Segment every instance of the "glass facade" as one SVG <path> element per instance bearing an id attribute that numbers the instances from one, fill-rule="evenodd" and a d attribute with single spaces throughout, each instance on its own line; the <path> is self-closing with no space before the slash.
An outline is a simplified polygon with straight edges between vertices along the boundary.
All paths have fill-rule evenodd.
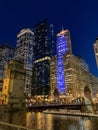
<path id="1" fill-rule="evenodd" d="M 24 67 L 26 70 L 26 74 L 25 85 L 24 92 L 26 95 L 30 95 L 31 93 L 31 84 L 32 70 L 33 58 L 33 54 L 34 38 L 34 33 L 31 29 L 27 28 L 28 29 L 22 29 L 17 36 L 17 42 L 16 46 L 15 59 L 22 62 L 23 64 L 24 62 Z"/>
<path id="2" fill-rule="evenodd" d="M 51 24 L 51 28 L 47 21 L 45 18 L 45 20 L 36 25 L 34 29 L 35 40 L 34 41 L 35 45 L 34 43 L 34 59 L 32 79 L 32 95 L 48 95 L 50 91 L 50 60 L 51 56 L 55 53 L 53 53 L 54 51 L 53 46 L 55 46 L 51 44 L 55 44 L 54 39 L 53 27 Z"/>
<path id="3" fill-rule="evenodd" d="M 33 74 L 32 77 L 33 75 L 32 82 L 32 86 L 33 84 L 32 91 L 32 95 L 48 95 L 50 90 L 50 84 L 49 86 L 50 82 L 50 65 L 49 60 L 44 60 L 33 64 L 33 68 L 34 66 L 33 70 Z"/>
<path id="4" fill-rule="evenodd" d="M 35 37 L 35 41 L 34 39 L 35 42 L 34 47 L 34 60 L 37 60 L 46 56 L 50 56 L 50 47 L 48 35 L 47 21 L 46 20 L 42 22 L 35 26 L 34 33 Z"/>
<path id="5" fill-rule="evenodd" d="M 21 30 L 19 34 L 17 36 L 17 41 L 16 48 L 15 59 L 18 59 L 16 60 L 23 62 L 21 63 L 25 63 L 24 64 L 25 69 L 30 70 L 32 70 L 33 56 L 33 51 L 34 37 L 34 33 L 29 29 L 24 29 L 22 30 Z"/>

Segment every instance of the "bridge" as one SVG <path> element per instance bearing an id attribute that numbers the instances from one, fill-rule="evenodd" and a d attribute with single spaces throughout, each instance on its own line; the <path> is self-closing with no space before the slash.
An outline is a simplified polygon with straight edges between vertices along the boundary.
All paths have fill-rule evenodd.
<path id="1" fill-rule="evenodd" d="M 45 105 L 37 105 L 27 106 L 27 108 L 29 111 L 33 111 L 38 110 L 36 111 L 40 110 L 41 111 L 46 110 L 49 109 L 47 110 L 54 109 L 56 110 L 61 109 L 67 109 L 78 110 L 82 111 L 82 108 L 86 106 L 83 104 L 47 104 L 49 105 L 43 104 Z"/>
<path id="2" fill-rule="evenodd" d="M 98 108 L 98 104 L 95 105 L 91 100 L 84 99 L 83 97 L 79 97 L 75 99 L 70 103 L 64 103 L 58 102 L 60 103 L 53 102 L 55 103 L 49 103 L 45 102 L 47 103 L 43 103 L 37 104 L 39 103 L 35 104 L 37 103 L 33 104 L 31 101 L 30 104 L 25 104 L 28 106 L 26 106 L 28 110 L 32 111 L 35 110 L 40 110 L 41 111 L 49 109 L 65 109 L 80 110 L 82 112 L 88 112 L 86 111 L 92 112 L 96 111 Z"/>

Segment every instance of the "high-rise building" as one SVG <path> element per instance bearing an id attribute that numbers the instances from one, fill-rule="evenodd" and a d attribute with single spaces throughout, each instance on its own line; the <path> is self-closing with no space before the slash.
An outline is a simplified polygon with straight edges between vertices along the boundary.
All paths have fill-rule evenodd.
<path id="1" fill-rule="evenodd" d="M 26 76 L 25 85 L 25 89 L 24 91 L 26 95 L 30 94 L 31 92 L 31 85 L 32 69 L 33 57 L 33 53 L 34 37 L 34 33 L 31 29 L 27 28 L 28 29 L 22 29 L 17 36 L 17 42 L 16 46 L 15 59 L 22 62 L 23 64 L 24 62 L 24 67 L 26 70 Z"/>
<path id="2" fill-rule="evenodd" d="M 69 30 L 62 30 L 61 32 L 57 34 L 57 58 L 56 65 L 57 73 L 56 71 L 57 75 L 57 84 L 59 93 L 64 94 L 66 90 L 66 85 L 64 75 L 64 55 L 69 52 L 71 53 L 72 52 L 71 45 L 70 33 Z"/>
<path id="3" fill-rule="evenodd" d="M 9 60 L 13 59 L 15 50 L 15 48 L 7 44 L 2 44 L 0 47 L 0 92 L 2 89 L 2 85 L 4 76 L 4 72 L 6 64 Z"/>
<path id="4" fill-rule="evenodd" d="M 97 88 L 98 82 L 98 78 L 94 76 L 94 75 L 89 72 L 88 65 L 80 58 L 79 58 L 76 56 L 70 53 L 66 53 L 68 54 L 64 55 L 63 60 L 64 58 L 64 80 L 66 89 L 65 94 L 63 94 L 64 95 L 69 97 L 70 95 L 71 98 L 75 98 L 84 96 L 84 90 L 85 86 L 88 86 L 90 89 L 92 93 L 93 98 L 94 96 L 95 98 L 97 94 L 98 96 L 98 86 Z M 54 92 L 57 87 L 58 89 L 57 74 L 56 76 L 57 70 L 56 65 L 57 61 L 57 57 L 55 57 L 50 60 L 50 84 L 51 98 L 54 98 Z M 61 92 L 60 95 L 63 95 L 62 94 Z M 59 76 L 61 74 L 60 72 Z"/>
<path id="5" fill-rule="evenodd" d="M 94 51 L 96 60 L 97 68 L 98 66 L 98 37 L 96 37 L 96 40 L 94 44 L 93 43 Z"/>
<path id="6" fill-rule="evenodd" d="M 45 57 L 43 58 L 42 58 L 38 60 L 34 61 L 33 66 L 32 82 L 32 96 L 37 95 L 46 96 L 44 95 L 49 95 L 50 89 L 50 57 Z"/>
<path id="7" fill-rule="evenodd" d="M 48 22 L 46 18 L 45 20 L 44 20 L 35 26 L 34 31 L 35 40 L 33 41 L 35 41 L 34 50 L 34 60 L 38 60 L 39 59 L 47 56 L 52 57 L 55 55 L 56 55 L 56 48 L 55 39 L 54 28 L 53 24 L 48 24 Z"/>
<path id="8" fill-rule="evenodd" d="M 55 37 L 53 29 L 53 25 L 51 24 L 50 26 L 47 21 L 48 20 L 43 20 L 43 21 L 36 25 L 34 29 L 34 35 L 35 37 L 34 44 L 35 42 L 34 47 L 34 58 L 33 69 L 32 88 L 32 95 L 49 95 L 50 89 L 50 58 L 54 56 L 56 53 L 55 41 Z"/>
<path id="9" fill-rule="evenodd" d="M 80 58 L 72 54 L 68 54 L 64 56 L 64 70 L 65 76 L 66 90 L 66 94 L 72 95 L 74 97 L 78 97 L 83 96 L 84 92 L 82 91 L 84 91 L 84 87 L 87 86 L 91 89 L 89 90 L 93 89 L 91 88 L 89 72 L 87 64 Z"/>
<path id="10" fill-rule="evenodd" d="M 97 78 L 89 72 L 89 69 L 87 64 L 80 58 L 74 55 L 73 56 L 71 45 L 70 34 L 68 30 L 62 30 L 57 36 L 57 55 L 50 60 L 50 85 L 51 99 L 54 99 L 54 93 L 56 89 L 58 89 L 60 98 L 65 97 L 65 98 L 70 97 L 70 99 L 79 97 L 83 97 L 84 95 L 84 90 L 87 85 L 88 87 L 92 93 L 93 96 L 95 97 L 98 92 L 98 87 L 97 89 L 98 82 L 98 78 Z"/>

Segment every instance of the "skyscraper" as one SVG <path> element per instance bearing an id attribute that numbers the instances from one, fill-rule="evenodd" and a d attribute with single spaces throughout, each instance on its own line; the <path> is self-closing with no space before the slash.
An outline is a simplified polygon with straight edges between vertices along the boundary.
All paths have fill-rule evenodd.
<path id="1" fill-rule="evenodd" d="M 64 94 L 66 90 L 65 78 L 64 73 L 64 60 L 63 56 L 67 53 L 70 52 L 71 53 L 72 52 L 71 45 L 70 34 L 69 30 L 62 30 L 61 32 L 57 34 L 57 59 L 56 63 L 57 75 L 57 86 L 59 93 Z"/>
<path id="2" fill-rule="evenodd" d="M 60 99 L 65 99 L 69 98 L 70 99 L 84 96 L 84 94 L 85 86 L 89 86 L 88 87 L 91 91 L 93 96 L 95 97 L 98 92 L 98 87 L 97 89 L 98 82 L 98 78 L 97 78 L 89 72 L 89 69 L 87 64 L 79 57 L 75 56 L 72 52 L 71 44 L 70 33 L 68 30 L 63 30 L 58 34 L 57 35 L 57 55 L 50 60 L 50 85 L 51 97 L 50 95 L 51 100 L 54 100 L 55 98 L 55 90 L 57 90 L 58 88 L 59 94 Z M 98 41 L 97 42 L 98 44 Z M 57 101 L 57 98 L 56 99 Z"/>
<path id="3" fill-rule="evenodd" d="M 52 23 L 50 26 L 48 23 L 46 19 L 44 20 L 35 26 L 34 31 L 35 40 L 34 41 L 35 45 L 34 43 L 34 60 L 33 67 L 32 88 L 32 95 L 48 95 L 50 90 L 50 61 L 51 57 L 52 57 L 56 54 L 55 43 L 55 39 L 54 34 L 53 27 Z"/>
<path id="4" fill-rule="evenodd" d="M 59 89 L 58 90 L 61 98 L 61 94 L 63 96 L 65 96 L 66 93 L 66 97 L 67 96 L 73 97 L 72 96 L 75 98 L 79 96 L 83 96 L 84 92 L 83 93 L 85 85 L 86 86 L 90 86 L 88 87 L 92 90 L 93 89 L 94 91 L 98 89 L 94 86 L 98 84 L 92 85 L 93 80 L 94 81 L 98 83 L 98 79 L 95 79 L 95 77 L 93 77 L 89 71 L 87 64 L 80 58 L 76 56 L 71 53 L 65 53 L 67 54 L 63 55 L 63 62 L 62 62 L 60 63 L 59 64 L 60 69 L 58 68 L 57 66 L 58 64 L 57 65 L 58 60 L 57 62 L 57 57 L 52 58 L 50 61 L 50 76 L 51 92 L 51 96 L 52 100 L 54 97 L 54 93 L 55 89 Z M 59 79 L 61 81 L 59 87 L 60 87 L 62 88 L 58 88 L 58 83 L 60 82 L 56 81 Z M 63 72 L 62 70 L 61 73 L 60 70 L 63 68 Z M 60 77 L 61 78 L 56 77 L 59 75 Z M 63 63 L 63 67 L 60 66 L 62 66 L 62 63 Z M 63 92 L 61 91 L 62 89 L 63 91 Z M 60 72 L 60 73 L 59 74 L 58 72 Z M 57 72 L 58 73 L 58 74 L 57 76 Z M 58 71 L 57 69 L 59 69 Z"/>
<path id="5" fill-rule="evenodd" d="M 34 38 L 34 34 L 31 29 L 27 28 L 28 29 L 22 29 L 17 36 L 17 42 L 16 46 L 15 59 L 22 62 L 23 64 L 24 62 L 24 67 L 26 70 L 26 78 L 25 85 L 25 89 L 24 91 L 26 95 L 30 94 L 31 92 L 31 84 L 32 70 L 33 56 L 33 52 Z"/>
<path id="6" fill-rule="evenodd" d="M 55 54 L 56 56 L 56 48 L 55 39 L 54 28 L 53 24 L 48 24 L 48 22 L 46 18 L 45 20 L 44 20 L 35 26 L 34 31 L 35 40 L 33 41 L 35 41 L 34 48 L 34 60 L 36 60 L 40 58 L 42 58 L 46 56 L 53 57 Z"/>
<path id="7" fill-rule="evenodd" d="M 98 68 L 98 37 L 96 37 L 96 40 L 94 44 L 93 44 L 95 56 L 97 66 Z"/>

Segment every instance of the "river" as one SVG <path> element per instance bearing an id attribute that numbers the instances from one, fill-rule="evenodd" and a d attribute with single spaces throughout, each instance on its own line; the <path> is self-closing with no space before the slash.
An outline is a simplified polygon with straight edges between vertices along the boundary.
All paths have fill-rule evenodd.
<path id="1" fill-rule="evenodd" d="M 73 116 L 59 115 L 45 114 L 41 112 L 28 112 L 27 115 L 27 125 L 29 128 L 33 128 L 43 130 L 98 130 L 98 118 L 90 117 L 81 117 Z"/>

